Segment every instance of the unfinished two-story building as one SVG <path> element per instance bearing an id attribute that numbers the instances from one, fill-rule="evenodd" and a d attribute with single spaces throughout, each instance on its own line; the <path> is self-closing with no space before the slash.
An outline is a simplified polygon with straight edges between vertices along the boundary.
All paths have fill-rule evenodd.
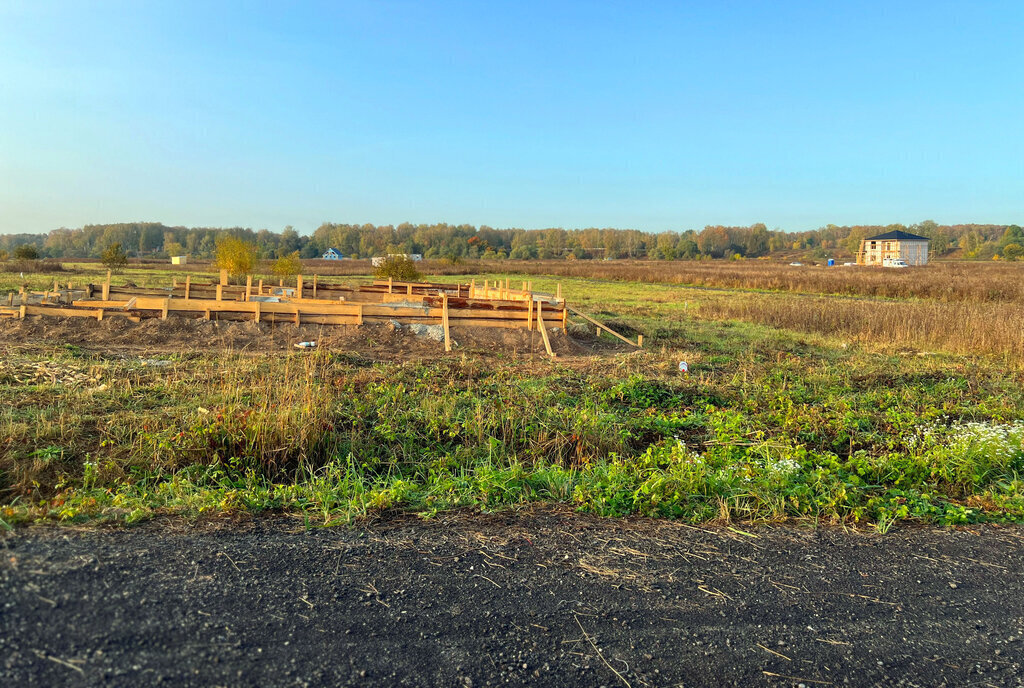
<path id="1" fill-rule="evenodd" d="M 856 262 L 860 265 L 893 266 L 899 261 L 903 261 L 907 266 L 922 266 L 928 263 L 928 238 L 897 230 L 862 239 Z"/>

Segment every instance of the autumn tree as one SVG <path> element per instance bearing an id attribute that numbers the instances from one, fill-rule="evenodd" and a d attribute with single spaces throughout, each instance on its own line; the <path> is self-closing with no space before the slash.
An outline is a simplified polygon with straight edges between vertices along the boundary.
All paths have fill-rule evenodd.
<path id="1" fill-rule="evenodd" d="M 251 273 L 256 263 L 257 258 L 255 245 L 236 237 L 229 236 L 221 239 L 216 245 L 216 265 L 219 269 L 227 271 L 229 275 L 236 279 Z"/>
<path id="2" fill-rule="evenodd" d="M 298 249 L 291 253 L 280 257 L 276 260 L 272 268 L 273 273 L 281 277 L 289 277 L 297 275 L 301 272 L 302 267 Z"/>

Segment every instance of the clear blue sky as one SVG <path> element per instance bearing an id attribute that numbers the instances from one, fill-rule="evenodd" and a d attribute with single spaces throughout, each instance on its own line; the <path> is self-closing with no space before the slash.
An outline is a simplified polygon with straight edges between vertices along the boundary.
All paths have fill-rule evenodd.
<path id="1" fill-rule="evenodd" d="M 1024 222 L 1024 2 L 529 2 L 342 2 L 304 3 L 3 0 L 0 4 L 0 233 L 147 219 L 172 224 L 311 230 L 322 222 L 446 222 L 531 227 L 613 226 L 657 230 L 758 222 L 795 231 L 833 223 Z"/>

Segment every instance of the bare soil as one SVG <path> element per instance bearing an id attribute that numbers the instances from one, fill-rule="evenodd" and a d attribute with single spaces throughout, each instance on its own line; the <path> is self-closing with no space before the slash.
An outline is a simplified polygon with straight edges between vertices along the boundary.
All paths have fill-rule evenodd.
<path id="1" fill-rule="evenodd" d="M 292 516 L 194 525 L 172 520 L 124 530 L 23 528 L 3 537 L 0 565 L 0 684 L 24 686 L 102 685 L 273 686 L 679 686 L 1020 686 L 1024 681 L 1024 531 L 1020 527 L 908 528 L 886 534 L 792 527 L 697 527 L 639 519 L 603 520 L 547 506 L 495 515 L 450 514 L 429 522 L 400 516 L 354 528 L 308 529 Z"/>
<path id="2" fill-rule="evenodd" d="M 295 343 L 316 340 L 318 347 L 337 351 L 367 353 L 377 357 L 416 358 L 436 357 L 444 353 L 443 343 L 429 337 L 411 333 L 407 326 L 397 327 L 391 325 L 337 326 L 280 324 L 230 321 L 211 321 L 174 317 L 164 320 L 152 319 L 136 323 L 120 318 L 111 318 L 100 322 L 84 318 L 35 317 L 22 320 L 0 321 L 0 347 L 35 349 L 40 345 L 73 345 L 83 349 L 101 352 L 150 353 L 216 350 L 263 352 L 294 350 Z M 514 354 L 546 355 L 540 333 L 523 329 L 453 327 L 451 331 L 455 352 L 498 352 Z M 553 327 L 549 332 L 552 348 L 559 357 L 585 356 L 635 350 L 625 344 L 605 338 L 597 339 L 587 331 L 579 331 L 570 336 Z"/>

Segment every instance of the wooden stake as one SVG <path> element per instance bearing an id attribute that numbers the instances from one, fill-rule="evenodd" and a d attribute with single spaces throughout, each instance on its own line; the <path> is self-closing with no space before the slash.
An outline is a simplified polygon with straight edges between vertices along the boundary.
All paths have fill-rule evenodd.
<path id="1" fill-rule="evenodd" d="M 303 292 L 303 278 L 301 274 L 297 276 L 296 298 L 301 299 Z"/>
<path id="2" fill-rule="evenodd" d="M 643 336 L 642 334 L 638 334 L 638 338 L 637 345 L 638 348 L 642 348 L 643 344 Z"/>
<path id="3" fill-rule="evenodd" d="M 298 305 L 296 305 L 295 308 L 295 323 L 296 327 L 297 327 L 301 325 L 301 320 L 300 309 Z"/>
<path id="4" fill-rule="evenodd" d="M 412 284 L 408 284 L 406 294 L 411 296 L 413 292 L 413 289 Z"/>
<path id="5" fill-rule="evenodd" d="M 389 276 L 388 281 L 388 292 L 389 294 L 393 293 L 393 278 Z"/>
<path id="6" fill-rule="evenodd" d="M 255 304 L 254 313 L 254 322 L 259 323 L 261 319 L 261 315 L 260 302 L 258 301 L 254 302 L 254 306 Z"/>
<path id="7" fill-rule="evenodd" d="M 538 301 L 537 304 L 537 326 L 542 336 L 543 343 L 548 354 L 553 358 L 555 358 L 555 354 L 552 350 L 547 332 L 543 319 L 542 312 L 542 308 L 543 302 Z"/>
<path id="8" fill-rule="evenodd" d="M 561 299 L 562 297 L 562 286 L 560 282 L 558 282 L 556 288 L 556 298 Z"/>
<path id="9" fill-rule="evenodd" d="M 450 353 L 451 349 L 451 344 L 449 320 L 448 297 L 446 293 L 442 299 L 442 322 L 443 326 L 445 351 Z"/>
<path id="10" fill-rule="evenodd" d="M 314 299 L 317 297 L 318 282 L 318 278 L 317 274 L 314 274 L 313 279 L 313 284 L 312 295 Z"/>
<path id="11" fill-rule="evenodd" d="M 184 292 L 184 297 L 186 300 L 190 298 L 191 286 L 191 277 L 189 274 L 186 278 Z"/>
<path id="12" fill-rule="evenodd" d="M 565 309 L 586 320 L 598 328 L 598 334 L 599 336 L 601 329 L 609 333 L 632 346 L 639 346 L 639 344 L 630 340 L 590 317 L 574 309 L 565 306 Z"/>
<path id="13" fill-rule="evenodd" d="M 528 303 L 528 314 L 526 326 L 527 330 L 532 331 L 533 327 L 533 300 L 531 296 Z"/>
<path id="14" fill-rule="evenodd" d="M 219 284 L 217 285 L 216 286 L 216 295 L 215 299 L 218 301 L 222 301 L 222 295 L 223 285 Z"/>
<path id="15" fill-rule="evenodd" d="M 109 300 L 109 295 L 111 283 L 111 272 L 112 271 L 108 270 L 106 279 L 103 285 L 102 292 L 102 296 L 103 300 Z"/>
<path id="16" fill-rule="evenodd" d="M 225 269 L 220 269 L 220 285 L 225 286 L 228 284 L 228 271 Z"/>
<path id="17" fill-rule="evenodd" d="M 250 301 L 252 289 L 252 275 L 247 275 L 246 289 L 245 294 L 245 301 L 248 302 Z"/>
<path id="18" fill-rule="evenodd" d="M 166 298 L 164 302 L 161 314 L 161 319 L 166 321 L 168 317 L 168 313 L 170 305 L 170 298 Z"/>
<path id="19" fill-rule="evenodd" d="M 363 325 L 363 305 L 358 303 L 357 318 L 357 325 Z"/>
<path id="20" fill-rule="evenodd" d="M 476 287 L 475 283 L 475 279 L 472 279 L 470 284 L 469 291 L 469 298 L 473 299 L 474 297 L 475 299 L 475 291 Z"/>
<path id="21" fill-rule="evenodd" d="M 257 290 L 258 295 L 262 296 L 263 294 L 263 281 L 261 278 L 258 283 L 258 292 Z"/>

